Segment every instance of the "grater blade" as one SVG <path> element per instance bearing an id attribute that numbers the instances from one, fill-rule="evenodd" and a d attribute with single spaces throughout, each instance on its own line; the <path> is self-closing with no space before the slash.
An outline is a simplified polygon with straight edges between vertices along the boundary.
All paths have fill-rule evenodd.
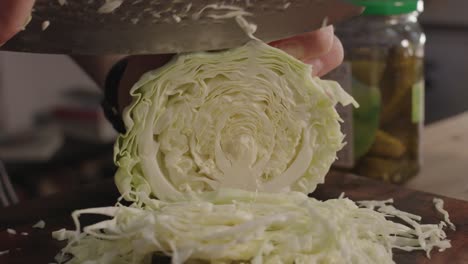
<path id="1" fill-rule="evenodd" d="M 42 53 L 81 54 L 95 55 L 114 54 L 144 54 L 175 53 L 206 50 L 218 50 L 239 46 L 247 42 L 249 38 L 236 21 L 236 17 L 241 17 L 258 27 L 255 36 L 266 42 L 272 41 L 310 31 L 321 27 L 325 19 L 331 24 L 336 23 L 360 13 L 363 9 L 340 0 L 232 0 L 228 1 L 204 0 L 70 0 L 63 1 L 52 0 L 36 0 L 31 22 L 26 28 L 1 48 L 5 50 Z"/>

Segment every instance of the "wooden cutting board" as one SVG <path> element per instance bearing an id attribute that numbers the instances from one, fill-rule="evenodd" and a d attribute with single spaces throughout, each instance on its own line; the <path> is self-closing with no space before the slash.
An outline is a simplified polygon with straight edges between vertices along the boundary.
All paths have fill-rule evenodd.
<path id="1" fill-rule="evenodd" d="M 51 263 L 63 244 L 52 239 L 50 233 L 63 227 L 73 228 L 70 214 L 73 210 L 83 208 L 109 205 L 113 204 L 118 196 L 117 192 L 112 181 L 108 181 L 73 192 L 49 197 L 44 199 L 27 202 L 11 208 L 0 210 L 0 251 L 10 250 L 9 254 L 0 256 L 0 263 L 16 264 L 31 263 Z M 394 197 L 396 207 L 403 210 L 422 216 L 424 223 L 439 223 L 441 218 L 435 210 L 432 201 L 435 195 L 415 191 L 351 175 L 332 173 L 327 178 L 327 183 L 321 186 L 312 196 L 321 199 L 337 198 L 343 191 L 350 198 L 354 200 L 383 200 Z M 448 231 L 448 236 L 452 243 L 452 248 L 444 252 L 432 252 L 432 259 L 427 259 L 422 251 L 409 253 L 399 251 L 395 252 L 395 261 L 400 264 L 443 264 L 447 263 L 460 264 L 468 263 L 468 202 L 442 197 L 445 202 L 445 207 L 449 212 L 452 220 L 458 228 L 456 232 Z M 32 225 L 41 219 L 45 220 L 46 224 L 45 229 L 33 229 Z M 4 229 L 12 227 L 19 233 L 15 235 L 8 234 Z M 168 263 L 166 259 L 158 259 L 153 263 Z M 85 218 L 84 221 L 89 223 L 96 219 Z M 28 232 L 22 236 L 21 232 Z"/>

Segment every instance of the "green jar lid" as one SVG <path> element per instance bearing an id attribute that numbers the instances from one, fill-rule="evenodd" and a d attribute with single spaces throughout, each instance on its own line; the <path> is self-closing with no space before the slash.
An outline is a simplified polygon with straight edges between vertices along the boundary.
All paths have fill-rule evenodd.
<path id="1" fill-rule="evenodd" d="M 366 7 L 365 11 L 364 11 L 363 15 L 394 15 L 410 13 L 418 10 L 418 5 L 423 3 L 418 0 L 350 0 L 354 4 Z"/>

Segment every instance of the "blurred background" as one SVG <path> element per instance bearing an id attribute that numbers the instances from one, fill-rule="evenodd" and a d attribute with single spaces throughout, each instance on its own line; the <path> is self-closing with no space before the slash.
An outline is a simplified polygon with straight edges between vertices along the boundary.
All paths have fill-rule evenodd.
<path id="1" fill-rule="evenodd" d="M 83 185 L 92 184 L 105 178 L 112 177 L 114 170 L 112 159 L 113 143 L 117 135 L 103 115 L 100 105 L 101 99 L 101 91 L 87 75 L 66 56 L 29 54 L 0 52 L 0 159 L 4 164 L 20 201 L 78 188 Z"/>
<path id="2" fill-rule="evenodd" d="M 106 178 L 112 178 L 115 169 L 112 160 L 113 144 L 116 134 L 104 118 L 100 108 L 101 92 L 91 80 L 66 56 L 24 54 L 0 52 L 0 158 L 3 162 L 10 177 L 12 185 L 20 201 L 78 188 L 84 185 L 93 184 Z M 468 179 L 465 175 L 468 168 L 468 136 L 468 101 L 468 14 L 468 0 L 425 0 L 425 12 L 418 18 L 427 39 L 424 58 L 425 114 L 423 143 L 420 147 L 424 161 L 423 165 L 412 178 L 400 183 L 413 188 L 468 200 Z"/>

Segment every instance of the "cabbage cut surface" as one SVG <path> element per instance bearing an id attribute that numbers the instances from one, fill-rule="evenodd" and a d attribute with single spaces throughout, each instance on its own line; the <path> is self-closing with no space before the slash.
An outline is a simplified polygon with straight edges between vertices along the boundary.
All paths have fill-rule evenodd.
<path id="1" fill-rule="evenodd" d="M 226 188 L 266 192 L 278 192 L 295 191 L 310 193 L 321 183 L 336 157 L 336 152 L 342 148 L 344 135 L 340 131 L 339 117 L 335 109 L 336 103 L 349 104 L 355 102 L 337 83 L 312 77 L 312 68 L 283 52 L 258 41 L 253 41 L 242 47 L 218 53 L 197 53 L 180 55 L 167 65 L 144 75 L 131 91 L 134 101 L 124 115 L 127 133 L 119 138 L 115 150 L 115 161 L 119 168 L 116 177 L 117 186 L 127 199 L 134 200 L 130 193 L 135 192 L 147 194 L 165 201 L 176 201 L 205 192 Z"/>

